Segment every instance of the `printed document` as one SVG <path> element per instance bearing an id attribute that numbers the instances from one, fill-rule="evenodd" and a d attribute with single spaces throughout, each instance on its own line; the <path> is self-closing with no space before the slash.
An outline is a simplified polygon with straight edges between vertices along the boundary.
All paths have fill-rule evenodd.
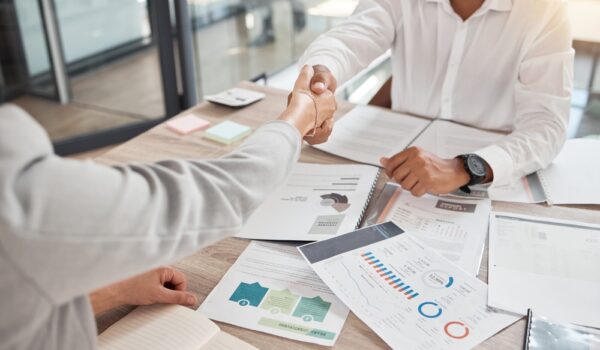
<path id="1" fill-rule="evenodd" d="M 474 276 L 478 274 L 488 229 L 489 216 L 491 209 L 491 203 L 489 199 L 478 201 L 466 200 L 428 195 L 421 197 L 414 197 L 410 192 L 402 190 L 400 186 L 388 182 L 385 187 L 392 186 L 396 189 L 379 218 L 378 222 L 392 221 L 413 235 L 428 246 L 434 249 L 443 256 Z"/>
<path id="2" fill-rule="evenodd" d="M 299 163 L 295 167 L 286 183 L 274 191 L 260 207 L 251 216 L 237 237 L 255 239 L 301 241 L 315 241 L 351 231 L 357 228 L 361 221 L 362 216 L 368 204 L 379 174 L 379 169 L 373 166 L 352 164 L 346 165 L 331 165 Z"/>
<path id="3" fill-rule="evenodd" d="M 486 284 L 467 273 L 416 239 L 391 222 L 365 228 L 340 236 L 298 247 L 301 252 L 319 276 L 346 305 L 390 346 L 395 349 L 469 349 L 518 320 L 515 316 L 490 310 L 487 306 L 487 288 Z"/>
<path id="4" fill-rule="evenodd" d="M 501 139 L 504 135 L 500 133 L 482 130 L 448 121 L 439 119 L 432 122 L 430 126 L 413 142 L 411 146 L 417 146 L 422 148 L 443 158 L 453 158 L 461 154 L 468 154 L 490 145 Z"/>
<path id="5" fill-rule="evenodd" d="M 489 273 L 489 305 L 501 309 L 524 314 L 529 307 L 536 312 L 558 321 L 575 323 L 583 326 L 600 327 L 600 225 L 505 213 L 493 213 L 490 220 Z"/>
<path id="6" fill-rule="evenodd" d="M 312 270 L 296 249 L 295 245 L 268 243 L 255 241 L 250 243 L 234 264 L 212 291 L 197 311 L 214 320 L 232 324 L 242 327 L 297 340 L 329 346 L 334 345 L 346 320 L 349 310 L 329 289 Z"/>
<path id="7" fill-rule="evenodd" d="M 422 130 L 426 128 L 431 120 L 393 112 L 386 109 L 368 106 L 357 106 L 337 121 L 328 142 L 313 147 L 358 162 L 380 166 L 380 157 L 389 157 L 405 149 Z"/>

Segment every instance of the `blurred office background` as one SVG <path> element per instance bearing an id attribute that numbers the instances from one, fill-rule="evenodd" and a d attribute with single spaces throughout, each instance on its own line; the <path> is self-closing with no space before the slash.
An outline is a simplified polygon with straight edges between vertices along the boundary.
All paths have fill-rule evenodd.
<path id="1" fill-rule="evenodd" d="M 73 153 L 125 140 L 199 101 L 205 96 L 229 88 L 241 80 L 249 80 L 289 90 L 295 80 L 298 58 L 313 39 L 342 21 L 352 13 L 359 0 L 0 0 L 0 103 L 11 102 L 18 104 L 30 113 L 45 127 L 60 153 Z M 571 0 L 570 5 L 576 49 L 575 88 L 569 137 L 600 134 L 600 0 Z M 367 103 L 391 74 L 388 54 L 385 54 L 339 90 L 339 96 L 356 103 Z"/>

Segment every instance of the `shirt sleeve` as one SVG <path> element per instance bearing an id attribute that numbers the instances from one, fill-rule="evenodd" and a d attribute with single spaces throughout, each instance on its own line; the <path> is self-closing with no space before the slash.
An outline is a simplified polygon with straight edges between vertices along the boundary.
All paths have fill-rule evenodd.
<path id="1" fill-rule="evenodd" d="M 569 119 L 571 98 L 573 83 L 573 67 L 574 53 L 569 21 L 565 2 L 557 2 L 557 6 L 534 37 L 520 64 L 515 96 L 516 112 L 512 133 L 495 144 L 475 152 L 489 164 L 494 174 L 493 186 L 509 184 L 526 175 L 548 166 L 560 151 L 566 139 L 566 131 Z"/>
<path id="2" fill-rule="evenodd" d="M 393 1 L 379 0 L 361 0 L 353 14 L 340 25 L 321 35 L 308 47 L 299 61 L 300 65 L 315 65 L 320 64 L 328 67 L 336 79 L 339 86 L 366 67 L 375 59 L 390 49 L 395 38 L 395 28 L 400 22 L 398 11 L 400 6 L 392 5 Z"/>
<path id="3" fill-rule="evenodd" d="M 163 264 L 170 263 L 194 252 L 204 246 L 238 232 L 247 218 L 276 186 L 284 181 L 298 158 L 301 145 L 300 133 L 291 125 L 281 121 L 271 122 L 260 128 L 236 150 L 221 158 L 212 160 L 167 160 L 151 164 L 136 164 L 110 167 L 90 161 L 75 161 L 55 156 L 45 132 L 21 110 L 13 106 L 0 107 L 0 130 L 12 130 L 3 134 L 0 143 L 0 251 L 54 303 L 59 304 L 113 282 Z"/>

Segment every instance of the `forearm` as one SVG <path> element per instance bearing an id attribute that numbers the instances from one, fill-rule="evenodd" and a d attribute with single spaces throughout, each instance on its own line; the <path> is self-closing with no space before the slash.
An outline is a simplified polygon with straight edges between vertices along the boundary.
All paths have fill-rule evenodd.
<path id="1" fill-rule="evenodd" d="M 26 168 L 15 167 L 13 175 L 7 173 L 1 178 L 4 198 L 14 199 L 3 204 L 3 216 L 0 221 L 3 244 L 7 246 L 12 259 L 54 302 L 59 303 L 159 265 L 171 262 L 195 251 L 205 245 L 237 232 L 243 223 L 273 188 L 283 181 L 297 159 L 300 147 L 300 133 L 287 124 L 278 122 L 259 129 L 237 150 L 222 158 L 208 161 L 167 161 L 154 164 L 112 168 L 88 162 L 78 162 L 60 159 L 52 155 L 46 145 L 38 145 L 28 140 L 29 133 L 4 140 L 18 150 L 31 149 L 31 160 L 7 154 Z M 98 310 L 104 309 L 100 300 Z"/>
<path id="2" fill-rule="evenodd" d="M 375 59 L 384 53 L 390 48 L 395 36 L 395 27 L 401 24 L 400 14 L 396 13 L 397 6 L 391 6 L 389 1 L 381 0 L 362 0 L 351 17 L 328 32 L 320 36 L 308 47 L 300 60 L 300 65 L 307 64 L 311 66 L 322 65 L 329 69 L 340 85 L 365 68 Z"/>
<path id="3" fill-rule="evenodd" d="M 121 298 L 116 288 L 112 285 L 99 289 L 89 294 L 90 302 L 95 315 L 97 316 L 107 311 L 125 304 L 120 300 Z M 127 291 L 130 293 L 134 293 L 137 291 Z"/>
<path id="4" fill-rule="evenodd" d="M 569 113 L 565 115 L 538 115 L 529 117 L 530 122 L 517 124 L 517 129 L 495 144 L 475 152 L 488 163 L 493 175 L 492 182 L 494 186 L 510 184 L 522 177 L 548 166 L 560 151 L 566 139 L 566 122 Z"/>

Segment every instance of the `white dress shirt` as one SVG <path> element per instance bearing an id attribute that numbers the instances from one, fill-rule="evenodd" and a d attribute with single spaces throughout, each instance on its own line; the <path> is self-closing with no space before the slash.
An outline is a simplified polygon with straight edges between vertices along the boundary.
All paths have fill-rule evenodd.
<path id="1" fill-rule="evenodd" d="M 507 184 L 522 176 L 547 166 L 558 153 L 564 143 L 569 116 L 572 85 L 574 53 L 565 1 L 552 0 L 488 0 L 465 22 L 453 10 L 448 0 L 361 0 L 353 15 L 342 24 L 317 38 L 307 49 L 300 63 L 309 65 L 322 64 L 329 68 L 340 84 L 350 78 L 391 47 L 393 72 L 392 95 L 392 108 L 398 111 L 453 120 L 481 128 L 510 131 L 509 135 L 492 145 L 476 151 L 491 167 L 494 173 L 494 185 Z"/>

